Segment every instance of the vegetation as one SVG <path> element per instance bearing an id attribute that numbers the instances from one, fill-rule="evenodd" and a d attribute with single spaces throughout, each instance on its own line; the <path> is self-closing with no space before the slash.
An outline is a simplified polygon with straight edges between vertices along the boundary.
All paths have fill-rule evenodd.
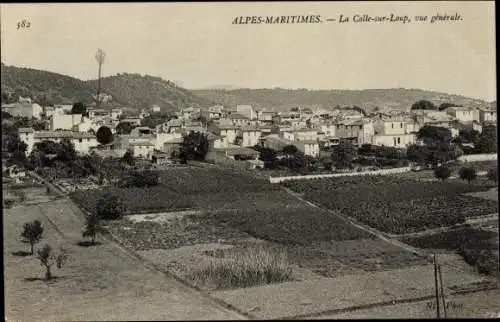
<path id="1" fill-rule="evenodd" d="M 451 171 L 448 167 L 444 166 L 439 166 L 441 167 L 436 168 L 434 172 L 436 178 L 440 179 L 440 180 L 444 181 L 450 177 L 451 175 Z"/>
<path id="2" fill-rule="evenodd" d="M 133 166 L 135 164 L 135 160 L 133 155 L 131 151 L 126 151 L 122 158 L 122 161 L 129 165 L 129 166 Z"/>
<path id="3" fill-rule="evenodd" d="M 1 68 L 1 81 L 2 103 L 16 102 L 19 96 L 32 97 L 34 101 L 43 106 L 49 106 L 55 104 L 71 104 L 75 102 L 90 103 L 97 87 L 97 80 L 84 81 L 71 77 L 51 72 L 26 68 L 19 68 L 12 66 L 7 66 L 2 63 Z M 124 73 L 100 79 L 104 92 L 112 95 L 113 101 L 119 104 L 136 108 L 157 104 L 167 111 L 171 111 L 191 105 L 205 107 L 213 105 L 211 101 L 200 97 L 170 81 L 155 77 Z"/>
<path id="4" fill-rule="evenodd" d="M 496 126 L 491 125 L 489 126 L 484 126 L 481 134 L 476 138 L 475 145 L 475 153 L 497 153 L 497 130 Z"/>
<path id="5" fill-rule="evenodd" d="M 445 249 L 455 251 L 463 257 L 467 263 L 477 268 L 479 273 L 498 276 L 498 247 L 491 241 L 497 237 L 497 233 L 490 231 L 469 227 L 465 227 L 459 229 L 426 236 L 406 238 L 402 241 L 413 246 L 425 249 Z"/>
<path id="6" fill-rule="evenodd" d="M 97 201 L 95 209 L 96 209 L 96 214 L 99 219 L 108 220 L 112 220 L 119 219 L 122 215 L 124 210 L 123 203 L 123 199 L 119 198 L 119 196 L 110 192 L 107 192 Z"/>
<path id="7" fill-rule="evenodd" d="M 461 167 L 459 171 L 459 175 L 460 179 L 468 181 L 469 185 L 471 184 L 471 181 L 475 180 L 477 176 L 477 173 L 475 168 L 473 167 Z"/>
<path id="8" fill-rule="evenodd" d="M 102 88 L 108 93 L 113 96 L 113 100 L 119 103 L 133 107 L 149 107 L 156 104 L 163 108 L 164 111 L 170 112 L 190 105 L 206 107 L 213 104 L 209 101 L 199 97 L 184 88 L 178 86 L 172 82 L 161 78 L 145 75 L 122 73 L 114 76 L 105 77 L 101 79 Z M 91 88 L 97 88 L 97 80 L 85 82 Z"/>
<path id="9" fill-rule="evenodd" d="M 36 102 L 43 106 L 49 106 L 55 104 L 73 104 L 73 102 L 84 102 L 88 103 L 93 93 L 92 88 L 79 79 L 51 72 L 27 68 L 20 68 L 12 66 L 7 66 L 1 63 L 1 79 L 2 103 L 7 103 L 16 102 L 20 96 L 25 97 L 30 97 Z M 12 92 L 11 96 L 6 93 Z"/>
<path id="10" fill-rule="evenodd" d="M 416 102 L 411 106 L 411 110 L 419 109 L 424 110 L 436 110 L 437 108 L 433 103 L 427 100 L 420 100 Z"/>
<path id="11" fill-rule="evenodd" d="M 488 180 L 493 181 L 496 183 L 498 180 L 498 167 L 493 167 L 488 170 L 487 175 Z"/>
<path id="12" fill-rule="evenodd" d="M 387 106 L 390 104 L 398 104 L 400 110 L 407 110 L 407 108 L 419 100 L 425 100 L 432 101 L 439 95 L 443 100 L 466 106 L 486 103 L 486 102 L 460 96 L 415 89 L 379 89 L 357 90 L 324 90 L 290 89 L 275 88 L 271 89 L 245 89 L 223 90 L 219 89 L 193 90 L 196 95 L 225 106 L 235 106 L 243 101 L 256 106 L 273 108 L 277 111 L 282 111 L 289 110 L 290 106 L 301 106 L 314 108 L 318 106 L 325 107 L 331 107 L 333 102 L 341 106 L 362 106 L 366 112 L 373 112 L 379 106 Z"/>
<path id="13" fill-rule="evenodd" d="M 98 213 L 91 213 L 86 216 L 85 227 L 83 232 L 82 233 L 82 237 L 85 238 L 90 238 L 91 240 L 90 242 L 92 246 L 93 245 L 95 244 L 95 239 L 98 232 L 100 228 L 100 219 L 99 215 L 96 214 Z"/>
<path id="14" fill-rule="evenodd" d="M 487 200 L 461 195 L 468 192 L 486 191 L 491 187 L 486 185 L 469 185 L 456 181 L 449 181 L 445 183 L 416 181 L 397 177 L 364 176 L 359 177 L 327 178 L 307 181 L 285 182 L 284 185 L 299 193 L 304 194 L 306 199 L 319 204 L 327 208 L 343 213 L 371 226 L 386 232 L 400 234 L 409 233 L 442 226 L 448 226 L 463 222 L 466 217 L 481 215 L 495 212 L 498 206 L 496 201 Z"/>
<path id="15" fill-rule="evenodd" d="M 185 136 L 181 145 L 180 150 L 180 157 L 183 163 L 187 163 L 187 160 L 192 160 L 203 161 L 209 149 L 209 142 L 207 136 L 203 133 L 191 131 L 190 133 Z"/>
<path id="16" fill-rule="evenodd" d="M 59 253 L 55 254 L 49 244 L 45 244 L 43 248 L 37 251 L 37 258 L 42 266 L 44 266 L 46 270 L 45 275 L 45 280 L 50 281 L 52 277 L 51 267 L 55 264 L 58 269 L 61 269 L 69 258 L 65 251 L 66 250 L 61 249 Z"/>
<path id="17" fill-rule="evenodd" d="M 227 257 L 221 258 L 213 258 L 207 266 L 194 273 L 191 277 L 196 283 L 215 284 L 217 289 L 228 289 L 241 288 L 288 281 L 292 279 L 293 270 L 287 259 L 287 255 L 284 251 L 278 252 L 259 247 L 260 248 L 249 248 L 242 252 L 231 253 Z"/>
<path id="18" fill-rule="evenodd" d="M 40 221 L 39 220 L 35 220 L 32 222 L 26 223 L 25 222 L 23 231 L 21 234 L 22 240 L 25 244 L 26 243 L 30 244 L 31 250 L 31 255 L 35 254 L 34 253 L 34 245 L 38 243 L 42 239 L 42 235 L 44 230 Z"/>
<path id="19" fill-rule="evenodd" d="M 99 143 L 103 145 L 105 145 L 111 143 L 113 140 L 113 135 L 110 129 L 106 126 L 102 126 L 97 130 L 96 134 L 96 138 Z"/>
<path id="20" fill-rule="evenodd" d="M 87 112 L 86 108 L 84 104 L 80 102 L 76 102 L 78 103 L 73 104 L 73 106 L 71 110 L 71 114 L 75 114 L 86 115 L 87 113 Z"/>
<path id="21" fill-rule="evenodd" d="M 117 133 L 123 135 L 123 134 L 127 135 L 130 134 L 133 128 L 130 122 L 123 121 L 119 123 L 118 123 L 115 129 Z"/>
<path id="22" fill-rule="evenodd" d="M 331 157 L 334 165 L 339 168 L 343 168 L 351 165 L 353 161 L 357 156 L 356 147 L 352 144 L 346 141 L 342 141 L 339 145 L 333 147 Z"/>

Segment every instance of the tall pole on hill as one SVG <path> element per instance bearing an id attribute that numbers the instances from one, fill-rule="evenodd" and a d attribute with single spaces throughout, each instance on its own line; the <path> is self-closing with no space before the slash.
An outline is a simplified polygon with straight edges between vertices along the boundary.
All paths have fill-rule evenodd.
<path id="1" fill-rule="evenodd" d="M 433 257 L 434 261 L 434 271 L 435 289 L 436 303 L 437 315 L 437 319 L 440 319 L 440 300 L 439 296 L 438 279 L 438 273 L 436 256 L 435 253 Z"/>
<path id="2" fill-rule="evenodd" d="M 98 63 L 98 82 L 97 93 L 96 102 L 97 108 L 100 104 L 100 99 L 101 79 L 101 69 L 105 59 L 105 53 L 100 49 L 98 49 L 97 54 L 96 52 L 95 57 Z"/>

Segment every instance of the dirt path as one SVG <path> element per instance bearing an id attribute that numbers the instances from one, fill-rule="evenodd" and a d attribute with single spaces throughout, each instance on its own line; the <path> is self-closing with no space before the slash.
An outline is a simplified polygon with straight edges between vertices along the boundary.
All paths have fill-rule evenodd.
<path id="1" fill-rule="evenodd" d="M 245 319 L 245 316 L 230 310 L 209 298 L 159 271 L 144 264 L 118 245 L 100 237 L 101 246 L 83 247 L 76 245 L 81 240 L 82 219 L 73 212 L 66 199 L 60 199 L 51 202 L 35 205 L 23 205 L 4 210 L 4 255 L 6 307 L 6 319 L 17 321 L 46 320 L 193 320 L 220 319 Z M 50 283 L 36 279 L 43 276 L 43 272 L 38 262 L 30 256 L 14 256 L 13 252 L 26 251 L 26 246 L 19 242 L 20 228 L 24 223 L 39 218 L 45 228 L 45 237 L 39 246 L 48 243 L 56 249 L 58 245 L 64 245 L 72 259 L 63 270 L 54 270 L 57 279 Z"/>

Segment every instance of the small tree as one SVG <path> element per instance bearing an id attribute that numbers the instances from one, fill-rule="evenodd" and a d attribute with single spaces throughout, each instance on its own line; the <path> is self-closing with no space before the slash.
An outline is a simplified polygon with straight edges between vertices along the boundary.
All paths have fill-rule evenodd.
<path id="1" fill-rule="evenodd" d="M 126 151 L 122 158 L 122 161 L 131 166 L 133 166 L 135 164 L 135 160 L 133 155 L 131 151 Z"/>
<path id="2" fill-rule="evenodd" d="M 52 248 L 47 244 L 42 248 L 37 251 L 37 259 L 40 260 L 40 264 L 46 268 L 45 277 L 47 281 L 52 279 L 51 268 L 55 263 L 58 269 L 62 268 L 66 262 L 68 258 L 65 251 L 62 248 L 59 254 L 53 254 Z"/>
<path id="3" fill-rule="evenodd" d="M 106 126 L 102 126 L 97 130 L 96 134 L 96 138 L 99 143 L 103 145 L 105 145 L 111 143 L 113 140 L 113 135 L 110 129 Z"/>
<path id="4" fill-rule="evenodd" d="M 495 184 L 498 180 L 498 168 L 496 167 L 492 168 L 490 168 L 487 173 L 487 179 L 495 182 Z"/>
<path id="5" fill-rule="evenodd" d="M 38 220 L 34 220 L 33 222 L 25 223 L 23 232 L 21 233 L 22 241 L 25 243 L 29 243 L 31 247 L 31 255 L 35 254 L 34 253 L 34 245 L 40 241 L 41 240 L 44 229 L 41 224 L 42 223 Z"/>
<path id="6" fill-rule="evenodd" d="M 100 222 L 99 217 L 96 213 L 92 213 L 86 216 L 86 218 L 85 227 L 83 232 L 82 233 L 82 237 L 85 238 L 90 238 L 91 240 L 91 244 L 94 245 L 95 243 L 95 239 L 100 227 Z"/>
<path id="7" fill-rule="evenodd" d="M 443 182 L 451 176 L 451 171 L 448 167 L 444 166 L 439 166 L 441 167 L 436 168 L 434 172 L 436 178 L 437 178 L 443 181 Z"/>
<path id="8" fill-rule="evenodd" d="M 477 175 L 476 170 L 474 167 L 461 167 L 459 171 L 459 177 L 463 180 L 467 180 L 470 186 L 472 180 L 476 179 Z"/>
<path id="9" fill-rule="evenodd" d="M 71 110 L 71 114 L 76 114 L 85 115 L 87 112 L 85 107 L 83 103 L 79 102 L 75 103 L 74 103 L 72 108 Z"/>

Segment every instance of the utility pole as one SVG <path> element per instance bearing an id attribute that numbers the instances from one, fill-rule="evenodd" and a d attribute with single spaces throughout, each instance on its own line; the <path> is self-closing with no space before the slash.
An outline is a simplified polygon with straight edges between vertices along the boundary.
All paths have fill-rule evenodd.
<path id="1" fill-rule="evenodd" d="M 441 265 L 438 265 L 438 269 L 440 284 L 441 296 L 443 307 L 444 318 L 446 319 L 447 317 L 447 313 L 446 302 L 444 292 L 442 274 L 441 269 Z"/>
<path id="2" fill-rule="evenodd" d="M 100 104 L 100 99 L 101 79 L 101 72 L 102 64 L 104 63 L 105 59 L 105 53 L 100 49 L 98 49 L 97 54 L 96 52 L 95 57 L 98 63 L 98 84 L 97 91 L 96 104 L 98 108 Z"/>
<path id="3" fill-rule="evenodd" d="M 436 256 L 434 253 L 434 274 L 435 286 L 436 300 L 437 318 L 438 319 L 440 319 L 440 302 L 438 284 L 438 278 L 437 265 Z"/>

